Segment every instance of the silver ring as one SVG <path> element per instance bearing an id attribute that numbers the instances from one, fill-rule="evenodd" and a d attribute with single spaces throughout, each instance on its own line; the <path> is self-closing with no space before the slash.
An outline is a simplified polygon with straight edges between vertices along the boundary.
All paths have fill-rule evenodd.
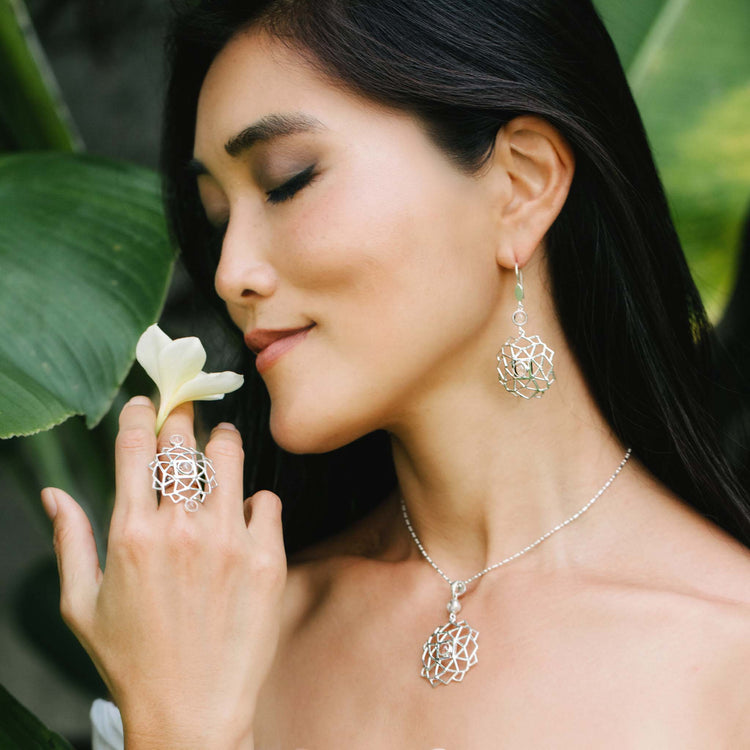
<path id="1" fill-rule="evenodd" d="M 160 492 L 162 498 L 169 498 L 174 503 L 184 502 L 184 511 L 195 512 L 209 494 L 217 485 L 213 463 L 201 452 L 183 445 L 184 441 L 183 436 L 175 435 L 170 438 L 171 445 L 159 452 L 149 466 L 152 471 L 153 481 L 152 487 Z"/>

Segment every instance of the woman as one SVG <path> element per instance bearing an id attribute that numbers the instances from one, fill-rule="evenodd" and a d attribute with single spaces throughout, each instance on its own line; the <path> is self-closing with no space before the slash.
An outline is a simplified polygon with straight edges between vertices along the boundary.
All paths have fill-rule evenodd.
<path id="1" fill-rule="evenodd" d="M 155 440 L 153 405 L 141 397 L 123 408 L 117 450 L 117 492 L 105 574 L 98 570 L 87 519 L 72 497 L 53 491 L 64 617 L 92 656 L 122 714 L 127 748 L 482 748 L 583 747 L 736 748 L 750 745 L 746 675 L 750 645 L 750 518 L 747 501 L 720 452 L 707 402 L 709 326 L 675 234 L 640 120 L 610 40 L 588 0 L 351 2 L 207 2 L 180 13 L 174 25 L 164 151 L 168 215 L 196 282 L 215 294 L 251 350 L 258 350 L 243 429 L 250 487 L 259 490 L 243 504 L 242 436 L 228 423 L 215 428 L 205 449 L 219 483 L 194 515 L 156 499 L 147 465 L 176 436 L 193 443 L 192 410 L 177 408 Z M 280 451 L 271 462 L 267 429 Z M 285 508 L 286 562 L 279 499 Z"/>

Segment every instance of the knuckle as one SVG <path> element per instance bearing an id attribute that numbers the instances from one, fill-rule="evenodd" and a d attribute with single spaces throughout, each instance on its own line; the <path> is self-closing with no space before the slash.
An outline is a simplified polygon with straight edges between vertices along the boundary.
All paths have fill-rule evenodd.
<path id="1" fill-rule="evenodd" d="M 69 628 L 74 629 L 77 625 L 77 617 L 75 604 L 69 592 L 64 587 L 61 592 L 59 609 L 62 620 Z"/>
<path id="2" fill-rule="evenodd" d="M 286 576 L 285 563 L 279 559 L 277 555 L 269 551 L 262 551 L 258 550 L 253 559 L 252 566 L 254 574 L 259 581 L 266 584 L 270 587 L 274 587 L 283 582 Z"/>
<path id="3" fill-rule="evenodd" d="M 116 449 L 125 453 L 139 453 L 151 449 L 154 436 L 147 428 L 140 426 L 128 427 L 120 431 L 116 439 Z"/>
<path id="4" fill-rule="evenodd" d="M 130 523 L 120 526 L 113 526 L 110 531 L 109 542 L 109 547 L 123 552 L 130 557 L 137 557 L 152 547 L 153 542 L 152 537 L 153 533 L 150 527 L 143 524 Z"/>
<path id="5" fill-rule="evenodd" d="M 227 564 L 229 568 L 233 568 L 246 559 L 247 555 L 247 547 L 241 543 L 242 542 L 233 536 L 220 539 L 217 543 L 217 550 L 219 558 Z"/>
<path id="6" fill-rule="evenodd" d="M 172 550 L 176 552 L 191 552 L 196 550 L 203 542 L 201 533 L 196 524 L 188 523 L 184 523 L 174 519 L 174 523 L 169 524 L 166 539 L 167 546 Z"/>

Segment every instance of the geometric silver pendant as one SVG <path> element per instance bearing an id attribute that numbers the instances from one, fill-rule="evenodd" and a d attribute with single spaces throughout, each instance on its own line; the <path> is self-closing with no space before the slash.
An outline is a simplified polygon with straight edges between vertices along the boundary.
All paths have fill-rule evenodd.
<path id="1" fill-rule="evenodd" d="M 521 329 L 519 337 L 508 339 L 497 356 L 499 380 L 508 392 L 525 399 L 540 398 L 555 380 L 553 364 L 554 351 L 537 336 L 526 336 Z"/>
<path id="2" fill-rule="evenodd" d="M 478 632 L 472 628 L 464 620 L 457 622 L 453 616 L 451 621 L 442 626 L 436 628 L 424 645 L 422 659 L 423 667 L 421 675 L 427 679 L 433 687 L 441 684 L 446 685 L 453 681 L 460 682 L 468 670 L 477 663 L 477 655 L 478 645 L 477 640 Z"/>

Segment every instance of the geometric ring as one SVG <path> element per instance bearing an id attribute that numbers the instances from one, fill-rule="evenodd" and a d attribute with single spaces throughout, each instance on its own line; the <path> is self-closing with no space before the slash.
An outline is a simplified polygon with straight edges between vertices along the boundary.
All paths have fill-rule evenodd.
<path id="1" fill-rule="evenodd" d="M 201 452 L 184 445 L 182 436 L 176 435 L 170 438 L 171 445 L 158 453 L 149 466 L 152 471 L 153 482 L 152 487 L 160 491 L 162 499 L 168 497 L 173 503 L 184 502 L 184 511 L 195 512 L 206 497 L 218 484 L 212 462 Z"/>

